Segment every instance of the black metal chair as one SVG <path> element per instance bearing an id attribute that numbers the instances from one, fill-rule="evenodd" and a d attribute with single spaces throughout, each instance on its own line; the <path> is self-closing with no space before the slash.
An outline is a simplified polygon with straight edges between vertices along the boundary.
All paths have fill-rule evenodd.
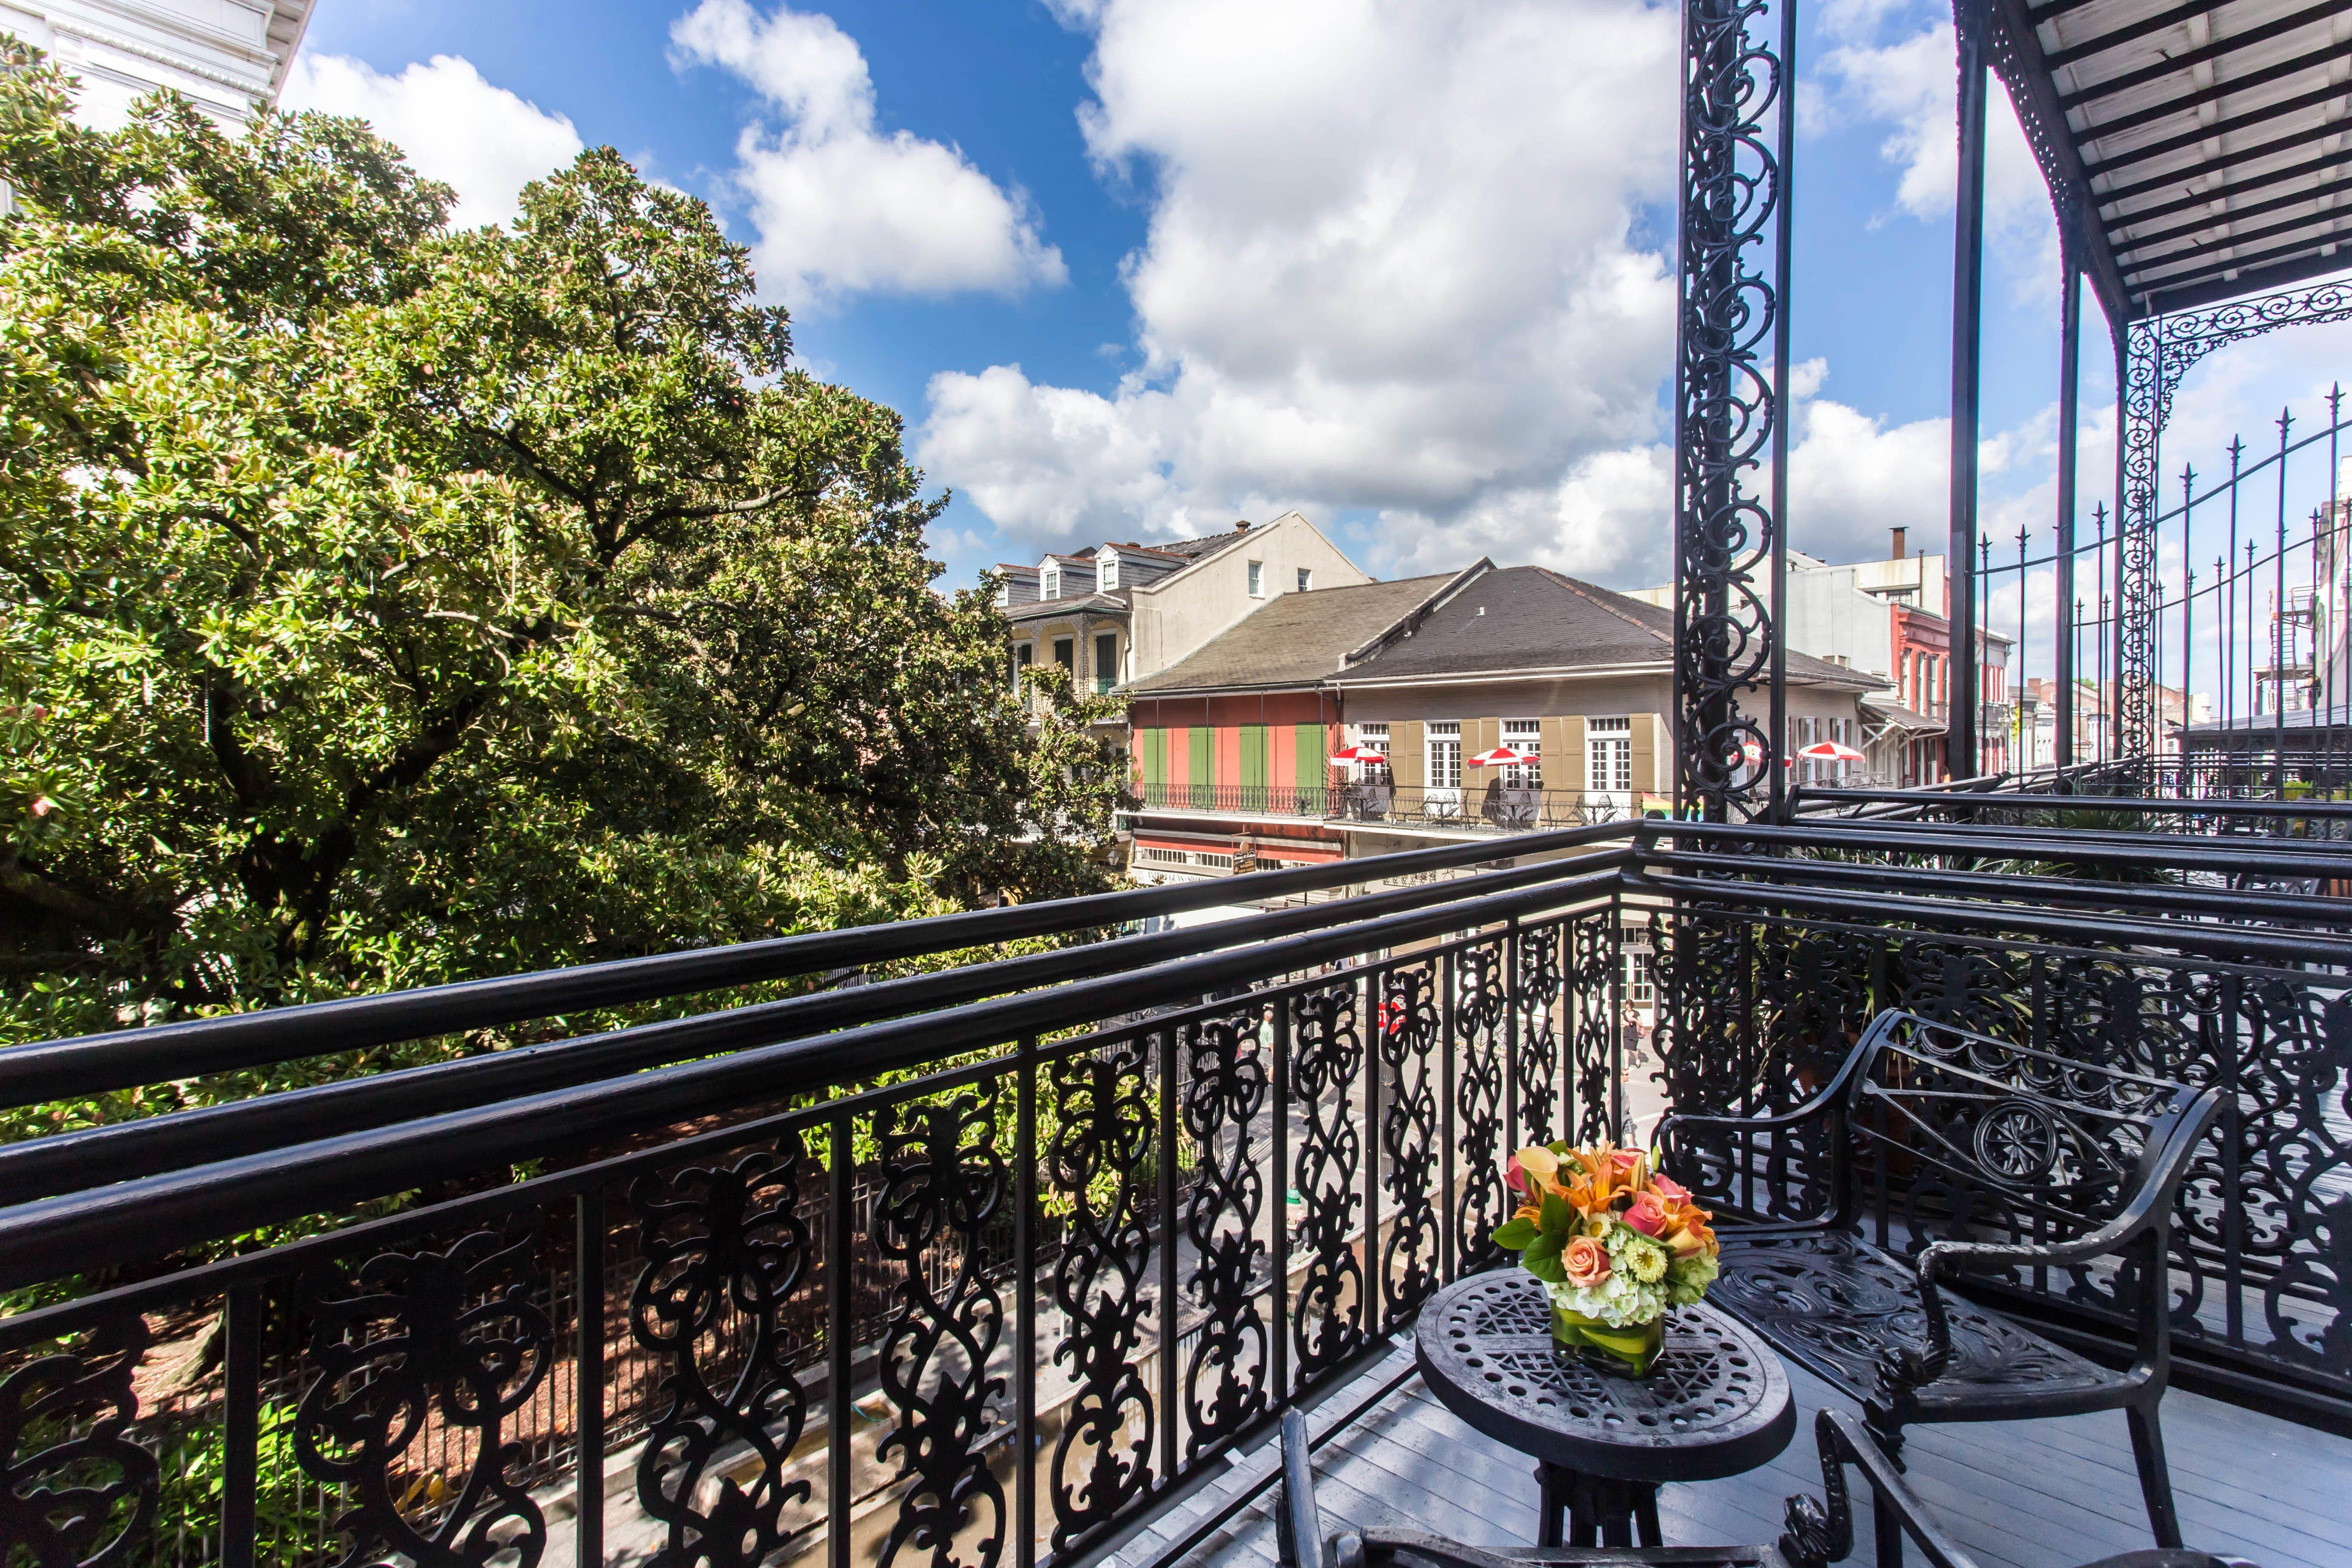
<path id="1" fill-rule="evenodd" d="M 1277 1557 L 1282 1568 L 1512 1568 L 1529 1563 L 1572 1565 L 1576 1568 L 1818 1568 L 1820 1564 L 1790 1563 L 1775 1546 L 1490 1549 L 1474 1546 L 1423 1532 L 1374 1529 L 1325 1537 L 1314 1493 L 1308 1432 L 1304 1416 L 1296 1409 L 1285 1413 L 1281 1431 L 1282 1474 L 1276 1511 Z"/>
<path id="2" fill-rule="evenodd" d="M 1976 1568 L 1976 1564 L 1926 1510 L 1893 1464 L 1848 1415 L 1823 1409 L 1816 1424 L 1826 1500 L 1801 1496 L 1787 1500 L 1788 1531 L 1773 1544 L 1714 1547 L 1576 1548 L 1483 1548 L 1418 1531 L 1372 1529 L 1325 1537 L 1315 1498 L 1307 1427 L 1297 1410 L 1285 1413 L 1281 1439 L 1282 1470 L 1276 1513 L 1278 1563 L 1285 1568 L 1521 1568 L 1527 1564 L 1560 1564 L 1567 1568 L 1824 1568 L 1851 1555 L 1854 1538 L 1843 1469 L 1849 1462 L 1860 1468 L 1873 1489 L 1876 1517 L 1915 1541 L 1934 1568 Z M 2248 1563 L 2194 1551 L 2158 1548 L 2107 1557 L 2082 1568 L 2254 1568 Z"/>
<path id="3" fill-rule="evenodd" d="M 1903 1474 L 1850 1415 L 1825 1408 L 1817 1413 L 1815 1430 L 1825 1488 L 1825 1503 L 1802 1495 L 1787 1500 L 1788 1531 L 1779 1544 L 1795 1564 L 1838 1563 L 1850 1555 L 1854 1542 L 1843 1469 L 1850 1463 L 1862 1472 L 1873 1492 L 1875 1517 L 1882 1531 L 1891 1518 L 1934 1568 L 1976 1568 L 1976 1562 L 1943 1528 L 1905 1480 Z M 2084 1568 L 2254 1568 L 2243 1560 L 2191 1550 L 2162 1548 L 2130 1552 L 2103 1559 Z"/>
<path id="4" fill-rule="evenodd" d="M 1863 1405 L 1873 1438 L 1898 1457 L 1904 1427 L 1914 1424 L 2021 1419 L 2122 1409 L 2126 1415 L 2147 1515 L 2158 1547 L 2181 1545 L 2157 1412 L 2169 1373 L 2168 1229 L 2184 1176 L 2221 1104 L 2222 1095 L 2113 1064 L 2077 1060 L 1895 1011 L 1876 1017 L 1823 1089 L 1792 1112 L 1754 1119 L 1675 1114 L 1659 1124 L 1665 1166 L 1718 1211 L 1722 1276 L 1707 1298 Z M 2054 1275 L 2075 1299 L 2137 1330 L 2137 1354 L 2122 1371 L 2103 1365 L 1946 1290 L 1944 1281 L 1972 1276 L 1983 1285 L 2045 1283 Z M 1900 1532 L 1881 1517 L 1881 1562 L 1900 1562 Z"/>

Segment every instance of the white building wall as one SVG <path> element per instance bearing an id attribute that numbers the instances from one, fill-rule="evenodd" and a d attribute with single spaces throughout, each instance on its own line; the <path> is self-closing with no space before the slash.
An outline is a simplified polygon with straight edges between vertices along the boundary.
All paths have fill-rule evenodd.
<path id="1" fill-rule="evenodd" d="M 1891 680 L 1893 674 L 1892 614 L 1885 602 L 1856 588 L 1854 566 L 1840 566 L 1789 573 L 1784 634 L 1787 647 L 1801 653 L 1843 662 L 1850 668 Z"/>
<path id="2" fill-rule="evenodd" d="M 241 125 L 275 102 L 312 9 L 314 0 L 0 0 L 0 29 L 43 51 L 83 83 L 80 117 L 92 125 L 110 128 L 124 122 L 133 101 L 162 87 L 176 89 L 226 125 Z"/>

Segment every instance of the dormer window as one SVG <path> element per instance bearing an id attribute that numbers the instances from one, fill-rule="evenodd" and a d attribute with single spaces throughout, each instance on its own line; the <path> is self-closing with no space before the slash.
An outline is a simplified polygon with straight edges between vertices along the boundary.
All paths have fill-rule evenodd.
<path id="1" fill-rule="evenodd" d="M 1098 588 L 1105 590 L 1116 589 L 1118 585 L 1118 560 L 1116 554 L 1106 554 L 1098 556 Z"/>
<path id="2" fill-rule="evenodd" d="M 1061 575 L 1057 567 L 1047 567 L 1041 573 L 1041 597 L 1047 600 L 1059 598 L 1061 591 Z"/>

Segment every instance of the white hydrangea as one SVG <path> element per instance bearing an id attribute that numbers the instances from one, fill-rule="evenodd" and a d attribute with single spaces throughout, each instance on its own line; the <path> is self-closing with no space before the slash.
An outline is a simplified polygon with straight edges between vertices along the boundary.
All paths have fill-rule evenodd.
<path id="1" fill-rule="evenodd" d="M 1666 1306 L 1663 1285 L 1638 1283 L 1627 1271 L 1614 1270 L 1598 1288 L 1582 1289 L 1564 1283 L 1547 1284 L 1546 1289 L 1555 1305 L 1616 1328 L 1643 1326 L 1662 1315 Z"/>
<path id="2" fill-rule="evenodd" d="M 1667 1300 L 1674 1305 L 1686 1305 L 1697 1302 L 1719 1274 L 1719 1264 L 1717 1257 L 1700 1253 L 1675 1261 L 1668 1268 L 1664 1283 Z"/>

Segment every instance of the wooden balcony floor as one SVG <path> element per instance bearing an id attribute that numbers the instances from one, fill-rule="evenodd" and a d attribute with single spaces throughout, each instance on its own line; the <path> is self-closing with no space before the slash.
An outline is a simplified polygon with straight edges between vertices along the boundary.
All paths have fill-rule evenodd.
<path id="1" fill-rule="evenodd" d="M 1908 1458 L 1914 1485 L 1984 1568 L 2058 1568 L 2151 1545 L 2122 1413 L 2056 1420 L 1912 1428 Z M 2352 1560 L 2352 1441 L 2176 1389 L 2164 1400 L 2162 1423 L 2187 1543 L 2246 1558 L 2264 1568 L 2342 1568 Z M 1328 1531 L 1370 1526 L 1421 1528 L 1489 1546 L 1531 1545 L 1537 1530 L 1532 1460 L 1472 1430 L 1437 1403 L 1415 1377 L 1317 1452 L 1318 1496 Z M 1798 1436 L 1773 1464 L 1733 1479 L 1664 1488 L 1659 1511 L 1668 1544 L 1749 1542 L 1776 1538 L 1785 1495 L 1821 1489 L 1811 1431 L 1813 1411 L 1841 1398 L 1819 1380 L 1791 1367 L 1800 1415 Z M 1227 1483 L 1180 1507 L 1115 1556 L 1119 1568 L 1147 1563 L 1275 1463 L 1270 1446 L 1242 1458 Z M 1271 1488 L 1181 1560 L 1187 1568 L 1275 1562 Z M 1868 1506 L 1860 1494 L 1854 1564 L 1874 1562 Z M 1343 1393 L 1324 1409 L 1354 1405 Z M 1392 1357 L 1385 1376 L 1410 1363 Z"/>

